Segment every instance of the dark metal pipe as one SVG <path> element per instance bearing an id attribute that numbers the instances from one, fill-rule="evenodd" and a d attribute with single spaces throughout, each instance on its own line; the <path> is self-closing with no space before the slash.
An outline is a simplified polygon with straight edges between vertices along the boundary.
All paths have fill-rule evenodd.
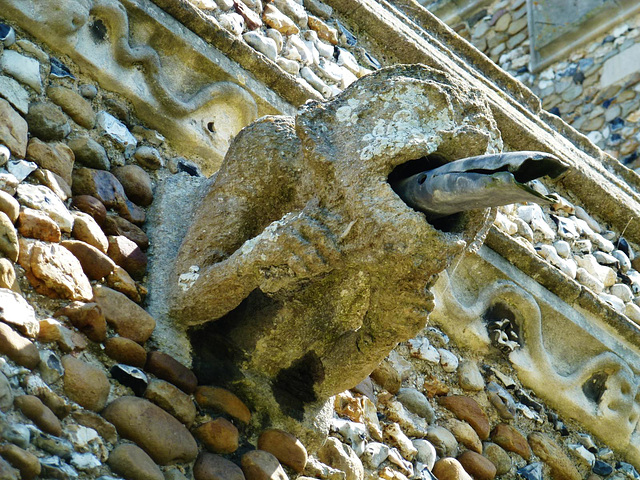
<path id="1" fill-rule="evenodd" d="M 540 194 L 524 183 L 544 176 L 555 178 L 564 172 L 569 168 L 567 164 L 551 154 L 527 151 L 484 155 L 457 160 L 431 170 L 419 173 L 392 183 L 392 187 L 405 203 L 415 209 L 424 212 L 429 220 L 436 219 L 464 211 L 498 206 L 521 202 L 552 203 L 557 200 Z"/>

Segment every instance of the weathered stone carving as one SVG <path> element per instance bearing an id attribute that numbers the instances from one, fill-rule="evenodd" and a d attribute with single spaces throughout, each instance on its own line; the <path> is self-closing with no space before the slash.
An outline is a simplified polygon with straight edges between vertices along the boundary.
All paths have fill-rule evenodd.
<path id="1" fill-rule="evenodd" d="M 379 71 L 361 80 L 327 104 L 308 103 L 296 117 L 265 117 L 242 131 L 234 141 L 219 172 L 211 181 L 177 258 L 172 315 L 185 326 L 194 326 L 217 320 L 191 334 L 201 375 L 252 386 L 246 394 L 265 397 L 255 385 L 270 385 L 282 409 L 300 412 L 303 405 L 352 387 L 372 371 L 397 343 L 412 337 L 423 327 L 433 304 L 427 288 L 456 255 L 478 247 L 493 217 L 490 209 L 474 210 L 447 219 L 445 232 L 434 227 L 395 194 L 386 180 L 395 168 L 415 159 L 422 169 L 433 167 L 434 158 L 450 160 L 498 151 L 501 147 L 500 135 L 483 97 L 445 74 L 423 66 L 402 66 Z"/>
<path id="2" fill-rule="evenodd" d="M 557 330 L 543 335 L 543 315 L 540 305 L 535 297 L 512 281 L 494 278 L 491 273 L 485 272 L 481 288 L 469 291 L 465 276 L 477 270 L 477 266 L 461 266 L 460 271 L 469 268 L 469 272 L 451 275 L 444 271 L 433 288 L 437 307 L 431 319 L 441 326 L 459 343 L 485 354 L 490 351 L 492 342 L 488 328 L 495 321 L 509 323 L 512 331 L 518 332 L 517 339 L 507 350 L 499 341 L 493 344 L 505 352 L 523 384 L 532 390 L 560 413 L 579 422 L 636 466 L 640 466 L 640 387 L 640 377 L 627 361 L 584 331 L 579 333 L 571 341 L 570 321 L 563 318 L 561 313 L 547 307 L 546 314 L 554 316 L 551 322 Z"/>
<path id="3" fill-rule="evenodd" d="M 178 144 L 185 146 L 185 151 L 206 156 L 224 156 L 230 140 L 239 130 L 257 117 L 258 109 L 255 100 L 244 88 L 226 79 L 222 71 L 202 72 L 199 65 L 180 65 L 180 62 L 193 62 L 193 53 L 187 55 L 184 51 L 186 47 L 163 36 L 158 25 L 153 25 L 139 2 L 128 0 L 77 0 L 61 2 L 50 0 L 27 1 L 5 0 L 3 14 L 58 51 L 68 55 L 81 65 L 89 68 L 89 73 L 100 79 L 103 86 L 126 96 L 134 103 L 138 115 Z"/>

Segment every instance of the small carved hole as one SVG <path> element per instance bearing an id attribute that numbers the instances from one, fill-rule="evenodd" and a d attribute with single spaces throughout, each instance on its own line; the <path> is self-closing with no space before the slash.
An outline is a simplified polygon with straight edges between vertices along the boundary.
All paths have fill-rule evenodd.
<path id="1" fill-rule="evenodd" d="M 215 126 L 215 125 L 213 121 L 211 121 L 207 123 L 207 130 L 212 133 L 216 133 Z"/>
<path id="2" fill-rule="evenodd" d="M 427 175 L 425 174 L 423 175 L 421 175 L 418 179 L 418 184 L 422 185 L 425 181 L 427 177 Z"/>
<path id="3" fill-rule="evenodd" d="M 104 23 L 99 18 L 92 23 L 90 27 L 90 31 L 91 35 L 96 42 L 101 42 L 105 40 L 107 33 L 107 29 Z"/>
<path id="4" fill-rule="evenodd" d="M 582 388 L 583 392 L 588 399 L 598 405 L 603 395 L 606 390 L 606 382 L 608 378 L 607 374 L 603 372 L 596 372 L 583 384 Z"/>

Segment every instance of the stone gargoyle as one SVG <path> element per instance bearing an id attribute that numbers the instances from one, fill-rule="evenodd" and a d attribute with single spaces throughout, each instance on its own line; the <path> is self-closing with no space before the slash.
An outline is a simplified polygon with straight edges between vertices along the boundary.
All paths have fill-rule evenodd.
<path id="1" fill-rule="evenodd" d="M 527 200 L 548 201 L 519 183 L 548 173 L 556 176 L 566 168 L 557 158 L 542 154 L 497 155 L 502 149 L 501 137 L 484 96 L 440 71 L 416 65 L 383 69 L 363 78 L 328 103 L 307 103 L 295 117 L 264 117 L 242 130 L 233 142 L 218 173 L 212 178 L 178 254 L 172 291 L 172 317 L 190 329 L 195 354 L 194 365 L 202 380 L 231 384 L 249 398 L 272 396 L 280 409 L 294 416 L 306 405 L 352 387 L 364 379 L 397 344 L 412 337 L 424 327 L 434 302 L 428 287 L 457 256 L 480 245 L 495 215 L 475 190 L 480 189 L 505 203 Z M 465 205 L 442 210 L 408 206 L 416 192 L 405 180 L 412 177 L 418 186 L 433 183 L 435 190 L 446 185 L 466 198 Z M 434 167 L 444 168 L 449 180 L 436 179 Z M 516 193 L 510 201 L 497 193 L 505 188 Z M 455 160 L 486 154 L 494 156 L 449 163 Z"/>

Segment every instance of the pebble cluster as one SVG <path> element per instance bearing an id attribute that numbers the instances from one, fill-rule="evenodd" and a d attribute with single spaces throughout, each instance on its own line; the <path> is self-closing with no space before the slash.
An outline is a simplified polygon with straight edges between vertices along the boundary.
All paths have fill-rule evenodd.
<path id="1" fill-rule="evenodd" d="M 334 96 L 362 76 L 382 65 L 359 44 L 356 37 L 333 16 L 332 8 L 318 0 L 278 0 L 264 3 L 260 0 L 189 0 L 191 4 L 198 8 L 222 27 L 280 66 L 285 72 L 296 77 L 298 81 L 309 85 L 325 98 Z"/>
<path id="2" fill-rule="evenodd" d="M 576 48 L 564 59 L 535 74 L 529 71 L 530 49 L 526 0 L 498 0 L 468 14 L 463 22 L 450 26 L 501 67 L 528 86 L 541 99 L 543 108 L 555 114 L 584 134 L 595 144 L 630 168 L 637 170 L 640 166 L 640 155 L 638 151 L 640 144 L 640 73 L 636 73 L 606 88 L 600 86 L 602 66 L 608 59 L 637 44 L 640 33 L 640 16 L 636 15 L 627 19 L 608 33 L 600 36 L 580 48 Z M 427 9 L 440 2 L 422 1 Z"/>
<path id="3" fill-rule="evenodd" d="M 433 327 L 397 349 L 362 384 L 335 397 L 330 436 L 318 451 L 310 452 L 290 433 L 260 425 L 253 412 L 232 392 L 215 385 L 200 385 L 192 371 L 169 355 L 156 349 L 150 339 L 157 322 L 141 306 L 147 293 L 144 286 L 149 240 L 144 232 L 145 208 L 153 203 L 153 184 L 164 174 L 183 172 L 197 175 L 197 167 L 184 159 L 172 157 L 159 134 L 136 123 L 127 104 L 82 80 L 76 69 L 51 56 L 6 25 L 0 25 L 0 206 L 0 476 L 7 479 L 245 480 L 297 478 L 301 480 L 428 479 L 490 480 L 497 476 L 541 480 L 548 471 L 556 478 L 578 479 L 587 476 L 640 480 L 635 469 L 579 431 L 571 429 L 508 375 L 508 364 L 501 370 L 461 356 L 443 333 Z M 551 245 L 559 259 L 575 259 L 577 278 L 580 268 L 604 285 L 598 266 L 581 265 L 575 256 L 591 254 L 600 266 L 598 251 L 612 255 L 619 263 L 604 264 L 619 277 L 634 275 L 615 248 L 633 262 L 632 251 L 569 204 L 560 200 L 549 213 L 526 205 L 503 211 L 497 222 L 504 228 L 527 239 L 533 249 Z M 503 324 L 493 330 L 506 333 L 505 348 L 514 340 Z M 581 232 L 576 238 L 566 237 L 572 229 Z M 614 295 L 613 284 L 602 291 Z"/>
<path id="4" fill-rule="evenodd" d="M 625 315 L 635 323 L 640 324 L 640 258 L 635 255 L 636 247 L 632 245 L 620 234 L 608 229 L 592 217 L 581 207 L 572 203 L 557 193 L 551 195 L 558 201 L 546 208 L 536 204 L 509 205 L 499 209 L 495 225 L 569 277 L 589 289 L 602 300 L 618 312 Z M 534 186 L 540 193 L 548 195 L 549 191 L 542 183 L 535 181 Z"/>

